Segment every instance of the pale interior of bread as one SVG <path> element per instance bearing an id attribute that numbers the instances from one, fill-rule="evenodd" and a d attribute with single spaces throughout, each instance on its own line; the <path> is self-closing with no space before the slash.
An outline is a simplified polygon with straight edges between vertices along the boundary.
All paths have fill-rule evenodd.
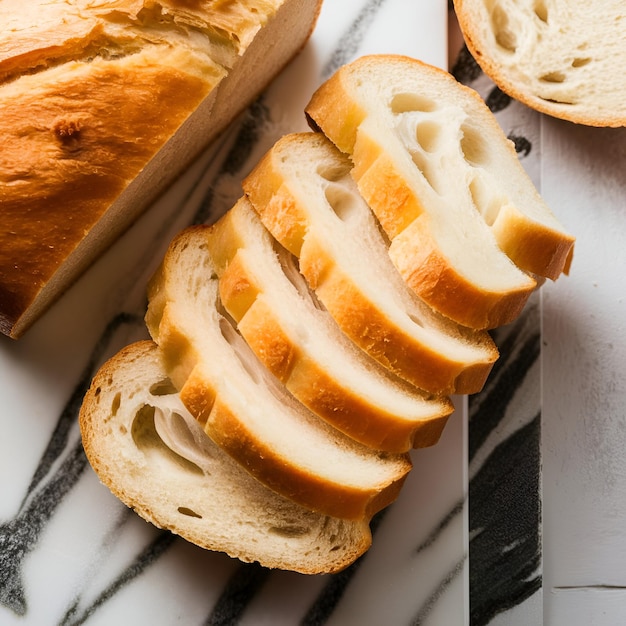
<path id="1" fill-rule="evenodd" d="M 606 0 L 594 3 L 578 0 L 563 2 L 556 0 L 536 0 L 532 2 L 509 0 L 494 2 L 483 0 L 465 0 L 457 3 L 462 15 L 462 23 L 473 43 L 485 58 L 486 66 L 498 80 L 502 79 L 513 86 L 514 94 L 532 106 L 538 104 L 559 117 L 578 119 L 597 125 L 625 124 L 626 114 L 623 98 L 626 82 L 623 66 L 624 24 L 626 20 L 626 8 L 621 0 Z"/>
<path id="2" fill-rule="evenodd" d="M 368 104 L 370 115 L 360 126 L 359 133 L 373 139 L 394 162 L 430 219 L 429 226 L 439 248 L 457 272 L 485 291 L 504 292 L 532 282 L 500 249 L 486 221 L 495 221 L 499 209 L 508 196 L 499 183 L 489 189 L 486 182 L 495 183 L 508 173 L 501 171 L 498 177 L 484 171 L 491 148 L 467 121 L 469 116 L 461 102 L 455 102 L 453 94 L 438 93 L 437 85 L 420 85 L 420 89 L 433 94 L 431 99 L 411 98 L 410 94 L 393 95 L 384 87 L 392 81 L 410 91 L 412 81 L 399 70 L 395 80 L 390 75 L 395 71 L 380 69 L 380 74 L 370 87 L 365 83 L 361 85 L 362 97 Z"/>

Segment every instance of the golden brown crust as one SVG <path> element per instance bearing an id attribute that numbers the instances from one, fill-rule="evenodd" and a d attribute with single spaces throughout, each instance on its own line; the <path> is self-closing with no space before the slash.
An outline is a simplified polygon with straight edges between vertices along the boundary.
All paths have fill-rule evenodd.
<path id="1" fill-rule="evenodd" d="M 399 327 L 390 323 L 384 314 L 354 283 L 351 277 L 343 274 L 324 253 L 323 246 L 312 246 L 306 250 L 312 252 L 301 259 L 301 269 L 306 278 L 311 280 L 320 299 L 347 335 L 374 358 L 399 376 L 420 388 L 436 393 L 474 393 L 481 390 L 499 354 L 487 337 L 483 337 L 484 360 L 471 364 L 460 360 L 456 361 L 432 347 L 417 341 Z M 312 267 L 307 263 L 309 257 L 315 261 Z M 321 259 L 327 261 L 320 273 Z"/>
<path id="2" fill-rule="evenodd" d="M 150 300 L 147 317 L 151 334 L 160 348 L 164 365 L 185 406 L 204 427 L 211 439 L 263 483 L 282 495 L 310 509 L 343 519 L 362 519 L 394 500 L 412 463 L 407 455 L 384 455 L 360 445 L 325 425 L 278 388 L 273 393 L 261 371 L 250 372 L 255 363 L 242 366 L 241 358 L 228 342 L 217 313 L 217 280 L 208 254 L 207 237 L 210 227 L 195 225 L 178 234 L 168 249 L 161 267 L 149 287 Z M 313 455 L 312 468 L 307 468 L 292 446 L 286 447 L 280 430 L 283 424 L 293 424 L 316 437 L 321 448 Z M 324 451 L 336 459 L 375 464 L 371 470 L 382 469 L 376 477 L 369 477 L 363 486 L 360 476 L 351 476 L 355 483 L 346 484 L 333 468 L 326 474 Z M 305 433 L 301 442 L 294 441 L 293 446 L 311 446 Z M 269 431 L 254 421 L 260 419 L 269 419 Z M 198 271 L 197 281 L 188 273 L 191 268 Z M 260 432 L 270 432 L 269 442 L 260 436 Z"/>
<path id="3" fill-rule="evenodd" d="M 1 312 L 4 328 L 9 330 L 80 240 L 102 216 L 106 209 L 138 173 L 154 153 L 155 148 L 164 142 L 203 98 L 211 86 L 192 76 L 168 67 L 148 67 L 138 58 L 136 63 L 126 63 L 113 66 L 79 67 L 30 93 L 15 91 L 8 97 L 0 97 L 0 150 L 6 157 L 0 176 L 0 205 L 2 209 L 0 236 L 0 284 L 4 293 L 2 300 L 11 308 Z M 163 116 L 162 101 L 173 101 L 167 116 Z M 101 90 L 101 84 L 110 84 L 106 91 Z"/>
<path id="4" fill-rule="evenodd" d="M 453 409 L 452 405 L 443 401 L 433 405 L 432 415 L 420 421 L 404 420 L 378 406 L 374 406 L 366 399 L 329 374 L 324 368 L 295 342 L 284 328 L 274 309 L 260 295 L 261 289 L 256 287 L 254 277 L 237 252 L 220 276 L 220 296 L 225 307 L 237 321 L 239 331 L 264 365 L 306 406 L 329 423 L 357 441 L 374 448 L 391 452 L 405 452 L 414 447 L 426 447 L 436 443 Z M 219 221 L 217 227 L 227 227 L 229 213 Z M 211 232 L 216 233 L 217 228 L 213 227 Z"/>
<path id="5" fill-rule="evenodd" d="M 532 274 L 555 280 L 563 273 L 568 274 L 569 262 L 568 260 L 573 253 L 575 238 L 562 231 L 558 231 L 531 221 L 515 207 L 508 205 L 500 209 L 498 216 L 492 226 L 492 230 L 500 247 L 519 267 Z"/>
<path id="6" fill-rule="evenodd" d="M 161 363 L 161 355 L 153 342 L 142 341 L 123 348 L 100 368 L 85 396 L 78 416 L 85 453 L 96 474 L 115 496 L 150 523 L 169 530 L 205 549 L 223 551 L 246 562 L 258 561 L 265 567 L 287 569 L 307 574 L 331 573 L 342 570 L 370 547 L 371 535 L 366 520 L 349 522 L 317 515 L 277 496 L 239 469 L 209 443 L 204 444 L 211 457 L 206 475 L 196 469 L 189 474 L 167 447 L 155 440 L 144 446 L 134 433 L 136 411 L 142 411 L 142 402 L 152 402 L 159 407 L 160 397 L 151 397 L 150 386 L 163 380 L 166 375 Z M 287 530 L 295 527 L 307 532 L 303 535 L 279 535 L 282 526 Z M 180 511 L 183 504 L 198 515 L 191 517 Z M 114 403 L 119 408 L 112 414 Z"/>
<path id="7" fill-rule="evenodd" d="M 536 285 L 535 281 L 529 281 L 529 286 L 514 291 L 500 292 L 490 292 L 480 288 L 458 272 L 441 253 L 439 246 L 433 239 L 428 223 L 428 217 L 424 215 L 417 219 L 391 242 L 390 255 L 403 278 L 410 287 L 436 310 L 443 311 L 453 319 L 467 327 L 479 329 L 493 328 L 509 323 L 518 317 Z"/>

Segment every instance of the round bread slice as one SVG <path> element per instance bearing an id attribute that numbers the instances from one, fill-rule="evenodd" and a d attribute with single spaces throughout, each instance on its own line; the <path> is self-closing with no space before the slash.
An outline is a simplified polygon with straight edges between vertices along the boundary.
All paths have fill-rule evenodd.
<path id="1" fill-rule="evenodd" d="M 299 258 L 299 267 L 312 290 L 348 336 L 372 357 L 399 376 L 420 388 L 432 393 L 472 393 L 480 390 L 497 356 L 497 351 L 488 334 L 463 328 L 435 313 L 410 291 L 389 258 L 388 249 L 374 217 L 360 195 L 350 175 L 351 162 L 320 133 L 297 133 L 282 137 L 262 159 L 243 183 L 244 190 L 265 226 L 280 243 Z"/>
<path id="2" fill-rule="evenodd" d="M 235 320 L 240 333 L 266 367 L 281 380 L 294 396 L 323 419 L 357 441 L 374 448 L 391 452 L 405 452 L 414 447 L 425 447 L 436 443 L 453 408 L 449 398 L 426 395 L 395 376 L 357 347 L 341 330 L 328 312 L 320 308 L 294 263 L 294 257 L 271 237 L 247 199 L 242 197 L 210 230 L 208 242 L 214 264 L 219 276 L 220 297 L 225 308 Z"/>
<path id="3" fill-rule="evenodd" d="M 161 266 L 149 284 L 146 320 L 149 331 L 162 352 L 166 368 L 186 407 L 202 425 L 212 440 L 268 487 L 308 508 L 333 516 L 348 519 L 368 518 L 395 499 L 411 466 L 408 455 L 392 455 L 363 446 L 326 423 L 293 398 L 286 389 L 261 363 L 222 311 L 218 290 L 218 277 L 208 249 L 208 226 L 187 228 L 176 237 L 168 249 Z"/>
<path id="4" fill-rule="evenodd" d="M 257 562 L 266 567 L 292 570 L 307 574 L 330 573 L 343 569 L 367 550 L 371 543 L 370 528 L 365 520 L 346 521 L 310 511 L 266 488 L 225 453 L 210 439 L 183 405 L 164 369 L 157 346 L 148 340 L 127 346 L 103 365 L 94 378 L 81 407 L 79 419 L 85 452 L 98 477 L 119 499 L 145 519 L 158 527 L 168 529 L 202 548 L 224 552 L 245 562 Z"/>
<path id="5" fill-rule="evenodd" d="M 533 2 L 470 0 L 455 0 L 454 5 L 460 27 L 469 50 L 487 75 L 506 93 L 534 109 L 555 117 L 586 125 L 618 127 L 626 126 L 626 67 L 624 49 L 626 38 L 626 7 L 623 0 L 604 0 L 592 3 L 585 0 L 537 0 Z"/>
<path id="6" fill-rule="evenodd" d="M 388 55 L 364 56 L 339 70 L 315 92 L 306 110 L 312 125 L 322 130 L 341 150 L 351 156 L 357 185 L 390 239 L 390 257 L 408 284 L 433 308 L 461 324 L 474 328 L 493 328 L 515 320 L 537 283 L 528 273 L 556 279 L 567 265 L 574 239 L 566 232 L 541 198 L 495 118 L 476 92 L 460 84 L 449 73 L 407 57 Z"/>

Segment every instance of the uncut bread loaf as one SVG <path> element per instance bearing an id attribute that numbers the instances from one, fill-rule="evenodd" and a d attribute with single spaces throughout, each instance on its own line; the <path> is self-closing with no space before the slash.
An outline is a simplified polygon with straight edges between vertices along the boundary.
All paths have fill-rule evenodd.
<path id="1" fill-rule="evenodd" d="M 247 199 L 242 197 L 209 231 L 207 241 L 218 277 L 221 302 L 237 324 L 237 329 L 260 360 L 287 388 L 293 395 L 317 415 L 352 438 L 370 447 L 391 452 L 407 452 L 413 447 L 427 447 L 437 442 L 453 407 L 448 398 L 427 395 L 395 376 L 357 347 L 342 331 L 328 312 L 321 307 L 298 270 L 294 257 L 270 236 Z"/>
<path id="2" fill-rule="evenodd" d="M 367 550 L 371 542 L 371 535 L 367 520 L 346 521 L 310 511 L 266 488 L 212 442 L 200 425 L 185 408 L 168 377 L 155 344 L 145 341 L 128 346 L 103 365 L 95 377 L 85 397 L 80 413 L 80 425 L 85 451 L 92 466 L 101 480 L 119 499 L 145 519 L 158 527 L 167 529 L 204 548 L 224 552 L 245 562 L 257 562 L 266 567 L 292 570 L 307 574 L 330 573 L 343 569 Z"/>
<path id="3" fill-rule="evenodd" d="M 555 117 L 586 125 L 619 127 L 626 125 L 626 58 L 624 52 L 626 37 L 626 6 L 623 0 L 604 0 L 592 3 L 585 0 L 538 0 L 532 3 L 509 0 L 494 3 L 483 0 L 455 0 L 454 5 L 460 26 L 469 50 L 487 75 L 506 93 L 534 109 Z"/>
<path id="4" fill-rule="evenodd" d="M 555 279 L 567 268 L 574 241 L 545 204 L 520 163 L 512 145 L 479 95 L 456 81 L 449 73 L 411 58 L 393 55 L 365 56 L 341 68 L 315 92 L 305 111 L 313 127 L 320 130 L 351 158 L 359 190 L 377 217 L 390 240 L 389 255 L 409 286 L 435 310 L 466 327 L 487 329 L 509 323 L 518 316 L 537 283 L 534 275 Z"/>
<path id="5" fill-rule="evenodd" d="M 480 390 L 498 355 L 495 346 L 487 333 L 462 327 L 435 313 L 408 288 L 389 258 L 387 246 L 379 231 L 377 223 L 358 191 L 350 175 L 352 163 L 319 132 L 289 134 L 279 139 L 243 182 L 244 191 L 266 227 L 279 242 L 299 259 L 299 268 L 311 289 L 347 335 L 373 358 L 402 378 L 431 393 L 473 393 Z"/>
<path id="6" fill-rule="evenodd" d="M 186 164 L 242 110 L 247 106 L 306 42 L 317 18 L 321 0 L 236 0 L 232 2 L 119 0 L 111 3 L 92 0 L 3 0 L 0 4 L 0 278 L 0 332 L 18 338 L 76 278 L 180 172 Z"/>
<path id="7" fill-rule="evenodd" d="M 352 519 L 368 518 L 395 499 L 411 466 L 408 455 L 387 453 L 366 447 L 332 427 L 297 401 L 257 358 L 239 334 L 223 309 L 219 298 L 217 272 L 211 257 L 207 240 L 210 226 L 199 226 L 186 229 L 173 240 L 159 269 L 149 284 L 146 320 L 151 336 L 159 346 L 167 372 L 190 413 L 200 422 L 211 439 L 268 487 L 306 507 L 331 516 Z"/>

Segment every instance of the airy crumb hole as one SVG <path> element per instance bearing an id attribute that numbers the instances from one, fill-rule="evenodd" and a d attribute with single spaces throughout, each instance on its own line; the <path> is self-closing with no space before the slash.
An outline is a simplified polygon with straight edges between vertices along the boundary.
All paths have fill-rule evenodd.
<path id="1" fill-rule="evenodd" d="M 349 177 L 351 166 L 348 160 L 344 163 L 331 165 L 327 163 L 320 163 L 320 164 L 316 171 L 321 178 L 330 182 L 335 182 L 339 181 L 347 176 Z M 289 157 L 283 157 L 283 162 L 287 162 Z"/>
<path id="2" fill-rule="evenodd" d="M 495 221 L 500 210 L 502 202 L 501 198 L 491 193 L 488 185 L 483 181 L 481 177 L 475 176 L 469 185 L 470 197 L 475 208 L 483 218 L 487 224 L 491 226 Z"/>
<path id="3" fill-rule="evenodd" d="M 306 527 L 294 522 L 295 523 L 288 523 L 284 525 L 280 526 L 273 526 L 269 528 L 269 532 L 273 534 L 285 537 L 300 537 L 306 535 L 310 530 Z"/>
<path id="4" fill-rule="evenodd" d="M 423 321 L 416 315 L 412 313 L 409 313 L 409 317 L 413 323 L 420 327 L 423 327 Z"/>
<path id="5" fill-rule="evenodd" d="M 325 195 L 327 202 L 339 219 L 346 223 L 350 222 L 355 213 L 355 199 L 353 194 L 340 183 L 329 183 L 325 189 Z"/>
<path id="6" fill-rule="evenodd" d="M 191 509 L 186 507 L 178 507 L 178 512 L 183 515 L 194 518 L 201 519 L 202 519 L 202 516 Z"/>
<path id="7" fill-rule="evenodd" d="M 262 367 L 257 358 L 243 338 L 237 331 L 232 323 L 222 314 L 219 321 L 219 327 L 223 337 L 232 348 L 239 361 L 251 379 L 258 385 L 263 383 L 264 379 L 260 372 Z"/>
<path id="8" fill-rule="evenodd" d="M 278 242 L 274 239 L 273 247 L 283 272 L 285 276 L 294 287 L 303 299 L 312 303 L 318 310 L 324 310 L 323 306 L 315 294 L 310 288 L 304 277 L 299 270 L 298 259 Z"/>
<path id="9" fill-rule="evenodd" d="M 588 57 L 580 57 L 574 59 L 571 64 L 572 68 L 577 68 L 585 66 L 590 63 L 592 59 Z"/>
<path id="10" fill-rule="evenodd" d="M 563 83 L 566 79 L 566 75 L 562 72 L 557 71 L 553 72 L 550 72 L 541 76 L 540 79 L 542 82 L 553 83 Z"/>
<path id="11" fill-rule="evenodd" d="M 419 150 L 411 150 L 410 153 L 414 164 L 430 187 L 439 194 L 436 175 L 431 161 L 424 153 Z"/>
<path id="12" fill-rule="evenodd" d="M 573 100 L 568 100 L 552 98 L 546 98 L 539 96 L 542 100 L 546 102 L 551 104 L 564 105 L 569 106 L 575 104 Z"/>
<path id="13" fill-rule="evenodd" d="M 441 127 L 437 122 L 431 121 L 423 121 L 418 124 L 416 130 L 416 138 L 419 144 L 423 149 L 425 151 L 430 153 L 438 151 L 439 141 L 441 137 Z"/>
<path id="14" fill-rule="evenodd" d="M 508 16 L 505 10 L 498 5 L 494 7 L 491 15 L 492 27 L 497 44 L 506 51 L 515 52 L 517 48 L 517 37 L 510 27 Z"/>
<path id="15" fill-rule="evenodd" d="M 487 152 L 484 141 L 479 132 L 474 128 L 466 124 L 461 126 L 461 137 L 460 146 L 464 159 L 472 166 L 478 166 L 485 165 L 487 160 L 486 158 Z"/>
<path id="16" fill-rule="evenodd" d="M 152 385 L 149 390 L 151 395 L 156 396 L 162 396 L 169 395 L 177 393 L 177 390 L 169 378 L 166 378 Z"/>
<path id="17" fill-rule="evenodd" d="M 394 96 L 390 104 L 391 113 L 398 114 L 415 111 L 424 112 L 433 112 L 438 108 L 437 103 L 433 100 L 420 94 L 410 93 L 402 93 Z"/>
<path id="18" fill-rule="evenodd" d="M 534 5 L 533 9 L 535 14 L 542 22 L 547 23 L 548 21 L 548 8 L 545 2 L 541 0 L 537 0 Z"/>
<path id="19" fill-rule="evenodd" d="M 121 395 L 118 391 L 118 393 L 116 393 L 113 399 L 111 407 L 111 412 L 112 416 L 116 416 L 121 404 Z"/>
<path id="20" fill-rule="evenodd" d="M 203 475 L 204 473 L 200 467 L 179 455 L 166 445 L 159 435 L 156 429 L 154 419 L 155 408 L 145 404 L 141 409 L 138 410 L 133 420 L 131 428 L 131 435 L 136 447 L 145 454 L 149 456 L 156 455 L 164 459 L 168 458 L 173 462 L 180 466 L 190 473 Z"/>

